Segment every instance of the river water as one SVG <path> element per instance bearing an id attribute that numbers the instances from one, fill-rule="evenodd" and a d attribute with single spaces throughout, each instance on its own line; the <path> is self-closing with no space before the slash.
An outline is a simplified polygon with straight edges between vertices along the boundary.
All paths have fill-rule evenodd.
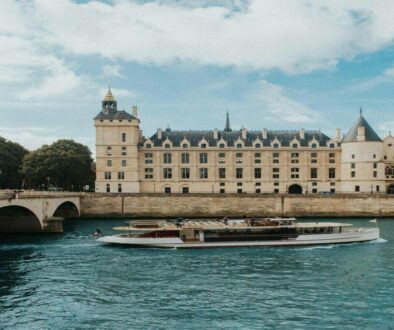
<path id="1" fill-rule="evenodd" d="M 378 220 L 382 238 L 379 242 L 336 246 L 301 248 L 256 248 L 192 250 L 139 249 L 99 245 L 90 236 L 97 226 L 110 233 L 113 226 L 123 224 L 121 220 L 108 219 L 104 220 L 67 220 L 65 233 L 60 235 L 25 236 L 16 238 L 0 238 L 0 329 L 264 329 L 394 329 L 394 220 Z M 367 220 L 354 219 L 345 221 L 356 225 L 373 226 Z"/>

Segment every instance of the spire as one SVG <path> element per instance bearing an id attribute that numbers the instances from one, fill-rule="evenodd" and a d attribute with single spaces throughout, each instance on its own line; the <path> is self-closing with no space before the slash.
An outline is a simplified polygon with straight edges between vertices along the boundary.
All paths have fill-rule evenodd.
<path id="1" fill-rule="evenodd" d="M 110 84 L 108 90 L 108 91 L 105 97 L 104 98 L 105 101 L 115 101 L 115 98 L 113 97 L 113 93 L 112 95 Z"/>
<path id="2" fill-rule="evenodd" d="M 360 116 L 362 116 L 363 112 L 363 110 L 361 106 L 360 107 L 360 111 L 359 109 L 360 113 Z"/>
<path id="3" fill-rule="evenodd" d="M 230 126 L 229 112 L 227 110 L 226 117 L 226 122 L 224 131 L 227 132 L 231 132 L 232 130 Z"/>
<path id="4" fill-rule="evenodd" d="M 353 142 L 357 142 L 359 141 L 358 137 L 360 134 L 360 130 L 363 131 L 364 140 L 362 141 L 371 142 L 379 142 L 383 141 L 380 138 L 366 120 L 362 114 L 362 110 L 360 107 L 360 114 L 357 120 L 352 127 L 348 132 L 342 141 L 342 143 Z"/>

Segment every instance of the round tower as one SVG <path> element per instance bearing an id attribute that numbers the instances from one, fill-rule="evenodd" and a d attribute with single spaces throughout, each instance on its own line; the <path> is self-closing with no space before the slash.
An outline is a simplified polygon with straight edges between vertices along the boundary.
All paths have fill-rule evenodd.
<path id="1" fill-rule="evenodd" d="M 360 114 L 357 120 L 342 141 L 341 170 L 341 192 L 346 193 L 369 193 L 384 192 L 385 186 L 384 143 L 365 119 L 360 108 Z"/>

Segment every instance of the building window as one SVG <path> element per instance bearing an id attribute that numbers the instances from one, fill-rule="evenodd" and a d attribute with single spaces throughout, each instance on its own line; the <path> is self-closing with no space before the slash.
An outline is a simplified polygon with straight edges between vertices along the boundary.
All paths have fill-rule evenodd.
<path id="1" fill-rule="evenodd" d="M 298 158 L 299 157 L 299 153 L 295 152 L 292 152 L 291 154 L 291 158 Z"/>
<path id="2" fill-rule="evenodd" d="M 219 168 L 219 178 L 221 179 L 225 179 L 226 177 L 226 168 Z"/>
<path id="3" fill-rule="evenodd" d="M 334 143 L 330 143 L 332 144 L 329 144 L 329 148 L 335 148 L 335 144 Z"/>
<path id="4" fill-rule="evenodd" d="M 208 168 L 200 168 L 199 171 L 199 175 L 200 179 L 208 179 Z"/>
<path id="5" fill-rule="evenodd" d="M 118 172 L 118 180 L 124 180 L 125 176 L 124 172 Z"/>
<path id="6" fill-rule="evenodd" d="M 298 148 L 298 144 L 297 143 L 293 143 L 292 146 L 292 148 L 295 148 L 293 149 Z"/>
<path id="7" fill-rule="evenodd" d="M 171 164 L 172 162 L 172 157 L 171 153 L 164 153 L 163 156 L 163 160 L 164 164 Z"/>
<path id="8" fill-rule="evenodd" d="M 110 184 L 106 184 L 106 192 L 109 193 L 110 191 Z"/>
<path id="9" fill-rule="evenodd" d="M 112 154 L 112 147 L 108 146 L 110 147 L 107 147 L 107 156 L 111 156 Z"/>
<path id="10" fill-rule="evenodd" d="M 121 166 L 124 167 L 128 166 L 127 165 L 127 160 L 122 160 L 121 162 Z"/>
<path id="11" fill-rule="evenodd" d="M 188 164 L 190 162 L 190 158 L 189 153 L 181 153 L 181 163 L 184 164 Z"/>
<path id="12" fill-rule="evenodd" d="M 376 154 L 373 154 L 373 158 L 376 159 Z"/>
<path id="13" fill-rule="evenodd" d="M 147 145 L 146 143 L 146 148 L 149 149 L 153 148 L 152 147 L 152 146 L 149 142 Z"/>
<path id="14" fill-rule="evenodd" d="M 291 177 L 292 179 L 296 179 L 299 178 L 299 168 L 291 168 Z"/>
<path id="15" fill-rule="evenodd" d="M 261 177 L 261 168 L 255 168 L 254 171 L 254 176 L 256 179 L 260 179 Z"/>
<path id="16" fill-rule="evenodd" d="M 181 168 L 181 178 L 184 179 L 189 179 L 190 177 L 190 168 Z"/>
<path id="17" fill-rule="evenodd" d="M 189 193 L 189 187 L 182 187 L 182 193 L 185 194 Z"/>
<path id="18" fill-rule="evenodd" d="M 171 148 L 171 145 L 168 143 L 166 143 L 164 147 L 168 149 L 169 148 Z"/>
<path id="19" fill-rule="evenodd" d="M 199 146 L 202 148 L 206 148 L 208 146 L 204 143 L 203 143 Z"/>
<path id="20" fill-rule="evenodd" d="M 208 154 L 206 153 L 200 153 L 200 164 L 204 164 L 208 163 Z"/>
<path id="21" fill-rule="evenodd" d="M 379 192 L 380 192 L 380 186 L 378 184 L 376 187 L 376 191 Z"/>
<path id="22" fill-rule="evenodd" d="M 111 172 L 106 172 L 104 173 L 105 177 L 105 180 L 111 180 Z"/>
<path id="23" fill-rule="evenodd" d="M 316 168 L 311 168 L 311 179 L 317 179 L 318 175 L 318 169 Z"/>
<path id="24" fill-rule="evenodd" d="M 335 153 L 329 153 L 329 157 L 331 158 L 335 158 Z"/>
<path id="25" fill-rule="evenodd" d="M 352 159 L 355 159 L 355 154 L 352 154 Z"/>
<path id="26" fill-rule="evenodd" d="M 261 193 L 261 189 L 260 188 L 256 188 L 255 191 L 257 193 Z"/>
<path id="27" fill-rule="evenodd" d="M 243 177 L 243 169 L 241 168 L 236 168 L 236 178 L 238 179 L 242 179 Z"/>
<path id="28" fill-rule="evenodd" d="M 274 193 L 277 193 L 275 194 L 279 193 L 279 189 L 275 188 L 277 189 L 274 189 Z"/>
<path id="29" fill-rule="evenodd" d="M 219 159 L 219 163 L 221 164 L 225 163 L 225 153 L 219 153 L 218 155 Z"/>
<path id="30" fill-rule="evenodd" d="M 274 182 L 274 186 L 279 186 L 279 182 Z"/>
<path id="31" fill-rule="evenodd" d="M 238 194 L 242 194 L 243 193 L 243 189 L 242 188 L 238 188 L 237 191 Z"/>
<path id="32" fill-rule="evenodd" d="M 188 144 L 187 143 L 183 143 L 185 144 L 182 144 L 182 148 L 187 149 L 188 148 Z"/>
<path id="33" fill-rule="evenodd" d="M 122 191 L 122 185 L 120 182 L 118 185 L 118 192 L 121 193 Z"/>
<path id="34" fill-rule="evenodd" d="M 165 187 L 164 189 L 164 193 L 171 193 L 171 187 Z"/>
<path id="35" fill-rule="evenodd" d="M 163 178 L 166 179 L 172 179 L 172 168 L 164 168 L 163 171 Z"/>
<path id="36" fill-rule="evenodd" d="M 121 136 L 122 142 L 126 142 L 126 133 L 122 133 Z"/>
<path id="37" fill-rule="evenodd" d="M 225 182 L 220 182 L 220 186 L 225 186 Z"/>
<path id="38" fill-rule="evenodd" d="M 255 162 L 256 164 L 260 164 L 261 162 L 261 153 L 255 153 Z"/>
<path id="39" fill-rule="evenodd" d="M 225 193 L 225 189 L 224 188 L 220 188 L 220 193 L 224 194 Z"/>
<path id="40" fill-rule="evenodd" d="M 312 143 L 311 146 L 311 148 L 315 148 L 313 149 L 317 148 L 317 144 L 316 143 Z"/>
<path id="41" fill-rule="evenodd" d="M 236 148 L 242 148 L 242 143 L 238 143 L 237 145 L 236 143 Z"/>
<path id="42" fill-rule="evenodd" d="M 377 169 L 377 163 L 374 163 L 373 166 L 374 169 Z"/>
<path id="43" fill-rule="evenodd" d="M 122 147 L 122 151 L 121 154 L 122 156 L 126 156 L 127 154 L 127 148 L 126 147 Z"/>
<path id="44" fill-rule="evenodd" d="M 356 185 L 358 186 L 355 186 L 355 192 L 360 192 L 360 186 Z"/>
<path id="45" fill-rule="evenodd" d="M 260 143 L 256 143 L 255 146 L 255 148 L 260 148 L 261 146 L 261 144 Z"/>
<path id="46" fill-rule="evenodd" d="M 219 148 L 225 148 L 225 144 L 224 143 L 220 143 L 219 146 Z"/>
<path id="47" fill-rule="evenodd" d="M 273 146 L 273 148 L 279 148 L 279 144 L 278 143 L 274 143 Z"/>
<path id="48" fill-rule="evenodd" d="M 107 167 L 112 167 L 112 160 L 107 160 Z"/>
<path id="49" fill-rule="evenodd" d="M 351 171 L 351 177 L 354 178 L 355 178 L 356 174 L 356 172 L 355 171 Z"/>
<path id="50" fill-rule="evenodd" d="M 279 179 L 279 177 L 280 169 L 278 168 L 274 168 L 272 169 L 273 173 L 273 179 Z"/>
<path id="51" fill-rule="evenodd" d="M 373 177 L 376 178 L 377 178 L 377 171 L 374 171 L 373 173 Z"/>
<path id="52" fill-rule="evenodd" d="M 153 162 L 153 153 L 145 153 L 145 164 L 152 164 Z"/>
<path id="53" fill-rule="evenodd" d="M 334 168 L 329 168 L 329 178 L 331 179 L 335 179 L 336 177 L 336 169 Z"/>
<path id="54" fill-rule="evenodd" d="M 355 163 L 351 163 L 351 168 L 354 169 L 355 169 L 356 165 Z"/>
<path id="55" fill-rule="evenodd" d="M 153 168 L 145 168 L 145 179 L 153 179 Z"/>
<path id="56" fill-rule="evenodd" d="M 236 163 L 240 164 L 240 163 L 244 162 L 242 160 L 243 154 L 241 153 L 236 153 Z"/>

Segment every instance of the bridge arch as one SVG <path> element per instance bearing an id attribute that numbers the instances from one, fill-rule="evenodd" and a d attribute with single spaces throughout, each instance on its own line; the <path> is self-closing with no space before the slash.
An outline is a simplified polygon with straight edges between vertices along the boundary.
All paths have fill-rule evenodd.
<path id="1" fill-rule="evenodd" d="M 80 216 L 80 212 L 78 206 L 74 203 L 71 201 L 65 201 L 61 203 L 55 208 L 54 214 L 53 212 L 53 217 L 70 218 L 76 218 Z"/>
<path id="2" fill-rule="evenodd" d="M 9 205 L 11 206 L 0 207 L 0 233 L 35 233 L 42 232 L 42 227 L 39 216 L 33 211 L 26 207 L 17 205 Z"/>

